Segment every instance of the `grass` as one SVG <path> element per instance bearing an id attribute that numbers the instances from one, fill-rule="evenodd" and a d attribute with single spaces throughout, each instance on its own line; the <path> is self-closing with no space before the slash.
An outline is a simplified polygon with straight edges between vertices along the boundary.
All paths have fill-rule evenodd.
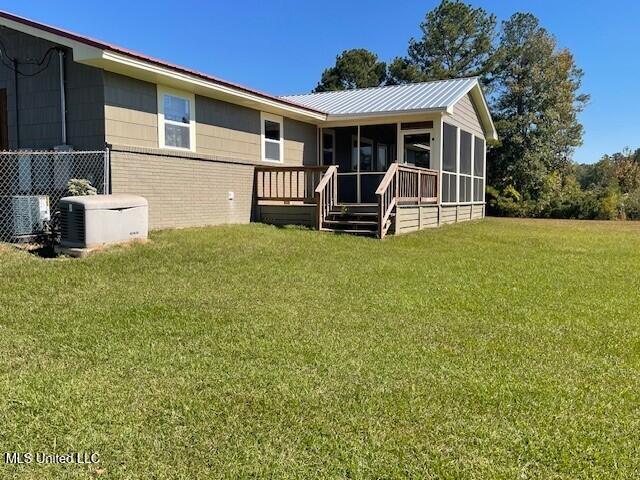
<path id="1" fill-rule="evenodd" d="M 91 450 L 100 453 L 100 465 L 5 465 L 0 457 L 0 478 L 377 478 L 638 478 L 640 469 L 640 224 L 624 223 L 488 219 L 381 241 L 257 225 L 156 232 L 150 244 L 118 249 L 82 260 L 45 260 L 4 247 L 0 253 L 0 443 L 3 451 L 60 453 Z"/>

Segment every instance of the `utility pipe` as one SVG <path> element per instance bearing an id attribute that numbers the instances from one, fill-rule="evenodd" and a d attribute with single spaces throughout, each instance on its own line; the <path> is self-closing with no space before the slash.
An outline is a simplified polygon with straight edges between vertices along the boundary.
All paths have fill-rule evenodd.
<path id="1" fill-rule="evenodd" d="M 61 120 L 61 144 L 66 146 L 67 142 L 66 119 L 66 109 L 65 86 L 65 80 L 64 57 L 64 53 L 62 50 L 58 50 L 59 62 L 59 70 L 60 92 Z"/>

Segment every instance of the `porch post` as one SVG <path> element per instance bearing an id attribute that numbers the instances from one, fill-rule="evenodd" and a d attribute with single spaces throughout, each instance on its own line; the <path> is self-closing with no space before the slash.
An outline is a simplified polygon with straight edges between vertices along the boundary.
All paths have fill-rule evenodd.
<path id="1" fill-rule="evenodd" d="M 361 203 L 361 197 L 360 174 L 360 143 L 361 127 L 358 123 L 357 130 L 357 146 L 356 150 L 357 172 L 356 178 L 357 194 L 357 203 Z"/>

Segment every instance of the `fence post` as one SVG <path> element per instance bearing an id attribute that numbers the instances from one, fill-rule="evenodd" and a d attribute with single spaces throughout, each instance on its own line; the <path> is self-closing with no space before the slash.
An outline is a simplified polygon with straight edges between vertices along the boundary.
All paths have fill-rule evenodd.
<path id="1" fill-rule="evenodd" d="M 108 144 L 105 146 L 104 157 L 104 188 L 103 193 L 106 195 L 111 193 L 110 190 L 110 172 L 111 154 L 111 150 Z"/>

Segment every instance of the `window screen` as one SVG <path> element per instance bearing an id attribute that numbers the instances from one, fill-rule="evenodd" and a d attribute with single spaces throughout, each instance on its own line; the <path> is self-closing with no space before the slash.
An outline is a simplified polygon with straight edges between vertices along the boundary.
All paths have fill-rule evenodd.
<path id="1" fill-rule="evenodd" d="M 484 172 L 484 164 L 485 160 L 484 153 L 484 140 L 475 136 L 474 153 L 474 175 L 477 177 L 482 177 Z"/>
<path id="2" fill-rule="evenodd" d="M 468 203 L 472 201 L 471 197 L 471 193 L 472 177 L 460 176 L 460 202 Z"/>
<path id="3" fill-rule="evenodd" d="M 472 142 L 472 135 L 469 133 L 461 130 L 460 135 L 460 173 L 464 174 L 471 175 L 471 164 Z"/>
<path id="4" fill-rule="evenodd" d="M 481 178 L 474 178 L 474 201 L 476 202 L 480 202 L 484 201 L 484 196 L 483 179 Z"/>
<path id="5" fill-rule="evenodd" d="M 454 174 L 443 173 L 442 196 L 442 202 L 447 203 L 453 203 L 457 202 L 457 176 Z"/>
<path id="6" fill-rule="evenodd" d="M 451 172 L 456 172 L 457 142 L 457 128 L 445 123 L 443 125 L 443 170 Z"/>

